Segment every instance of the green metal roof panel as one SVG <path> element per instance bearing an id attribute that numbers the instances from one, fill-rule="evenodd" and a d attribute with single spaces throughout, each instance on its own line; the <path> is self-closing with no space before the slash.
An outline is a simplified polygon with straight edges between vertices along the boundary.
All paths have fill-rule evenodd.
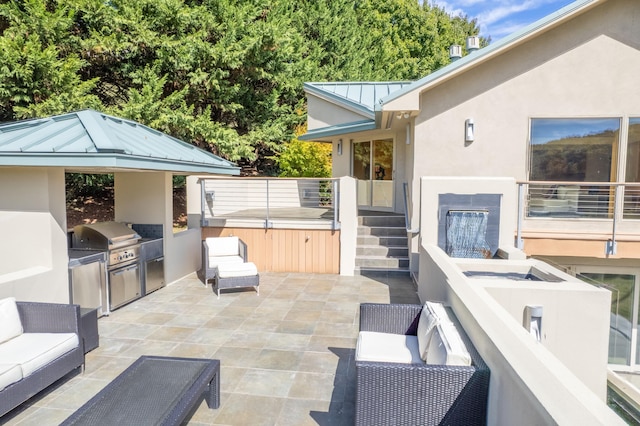
<path id="1" fill-rule="evenodd" d="M 178 173 L 202 173 L 239 174 L 239 169 L 235 164 L 175 138 L 136 122 L 111 116 L 92 110 L 86 110 L 47 118 L 0 124 L 0 165 L 86 167 L 107 167 L 170 171 Z"/>
<path id="2" fill-rule="evenodd" d="M 357 122 L 353 122 L 339 125 L 320 128 L 312 130 L 298 137 L 299 140 L 308 141 L 322 141 L 329 140 L 334 136 L 340 135 L 348 133 L 353 133 L 372 130 L 376 129 L 375 121 L 371 120 L 365 120 Z"/>
<path id="3" fill-rule="evenodd" d="M 328 82 L 324 83 L 305 83 L 304 86 L 305 91 L 335 102 L 342 104 L 346 104 L 368 116 L 372 116 L 375 110 L 375 106 L 381 99 L 411 83 L 412 82 Z"/>

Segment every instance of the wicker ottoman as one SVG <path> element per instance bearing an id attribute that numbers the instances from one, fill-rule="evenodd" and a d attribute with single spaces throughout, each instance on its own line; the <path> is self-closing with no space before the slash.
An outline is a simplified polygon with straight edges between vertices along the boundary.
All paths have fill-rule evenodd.
<path id="1" fill-rule="evenodd" d="M 256 289 L 257 295 L 259 295 L 259 276 L 256 265 L 252 262 L 240 263 L 220 264 L 217 268 L 214 281 L 214 289 L 215 290 L 219 299 L 221 289 L 231 288 L 252 287 Z"/>

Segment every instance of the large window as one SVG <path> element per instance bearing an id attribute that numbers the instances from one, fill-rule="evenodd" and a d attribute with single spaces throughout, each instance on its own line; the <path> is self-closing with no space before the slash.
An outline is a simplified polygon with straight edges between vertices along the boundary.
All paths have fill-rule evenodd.
<path id="1" fill-rule="evenodd" d="M 640 118 L 629 118 L 628 141 L 626 155 L 626 161 L 625 182 L 632 183 L 640 183 Z M 624 206 L 624 218 L 640 219 L 640 186 L 629 186 L 625 187 Z"/>
<path id="2" fill-rule="evenodd" d="M 615 162 L 617 151 L 620 127 L 620 119 L 613 118 L 603 119 L 533 119 L 531 123 L 531 156 L 530 181 L 565 181 L 588 182 L 604 182 L 615 181 Z"/>
<path id="3" fill-rule="evenodd" d="M 529 185 L 529 216 L 543 215 L 611 218 L 613 210 L 613 187 L 605 184 L 616 180 L 621 120 L 617 118 L 560 118 L 556 119 L 531 119 L 530 163 L 529 180 L 550 183 Z M 592 183 L 588 185 L 573 184 L 573 182 Z"/>

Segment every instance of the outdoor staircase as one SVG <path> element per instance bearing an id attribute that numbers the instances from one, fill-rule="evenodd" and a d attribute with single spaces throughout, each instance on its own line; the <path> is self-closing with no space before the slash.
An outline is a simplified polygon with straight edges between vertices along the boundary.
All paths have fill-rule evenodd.
<path id="1" fill-rule="evenodd" d="M 355 274 L 360 275 L 382 274 L 409 275 L 409 262 L 408 239 L 403 215 L 383 212 L 367 212 L 359 212 L 355 266 Z"/>

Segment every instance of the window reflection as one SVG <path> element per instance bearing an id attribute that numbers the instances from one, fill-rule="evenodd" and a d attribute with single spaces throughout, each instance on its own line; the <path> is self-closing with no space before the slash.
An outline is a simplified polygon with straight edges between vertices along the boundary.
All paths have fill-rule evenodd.
<path id="1" fill-rule="evenodd" d="M 613 163 L 614 155 L 617 149 L 620 126 L 620 119 L 533 119 L 531 125 L 531 157 L 530 180 L 537 181 L 607 182 L 615 180 L 615 172 L 616 168 Z"/>
<path id="2" fill-rule="evenodd" d="M 530 167 L 529 175 L 531 181 L 559 182 L 556 184 L 529 185 L 529 216 L 549 216 L 594 217 L 607 218 L 613 215 L 613 188 L 608 185 L 589 185 L 571 184 L 571 182 L 609 182 L 616 181 L 620 127 L 621 120 L 617 118 L 597 118 L 579 119 L 564 118 L 560 119 L 531 119 Z"/>
<path id="3" fill-rule="evenodd" d="M 631 360 L 632 330 L 638 328 L 633 326 L 634 308 L 635 276 L 626 274 L 589 273 L 583 272 L 580 274 L 598 283 L 604 283 L 608 289 L 612 292 L 611 303 L 611 313 L 609 337 L 609 364 L 629 365 Z M 640 362 L 640 351 L 636 351 L 636 363 Z"/>
<path id="4" fill-rule="evenodd" d="M 626 162 L 625 181 L 635 183 L 640 182 L 640 118 L 630 118 L 629 122 L 627 152 Z M 625 219 L 640 219 L 640 187 L 634 186 L 625 187 L 624 198 L 624 205 L 623 214 Z"/>

